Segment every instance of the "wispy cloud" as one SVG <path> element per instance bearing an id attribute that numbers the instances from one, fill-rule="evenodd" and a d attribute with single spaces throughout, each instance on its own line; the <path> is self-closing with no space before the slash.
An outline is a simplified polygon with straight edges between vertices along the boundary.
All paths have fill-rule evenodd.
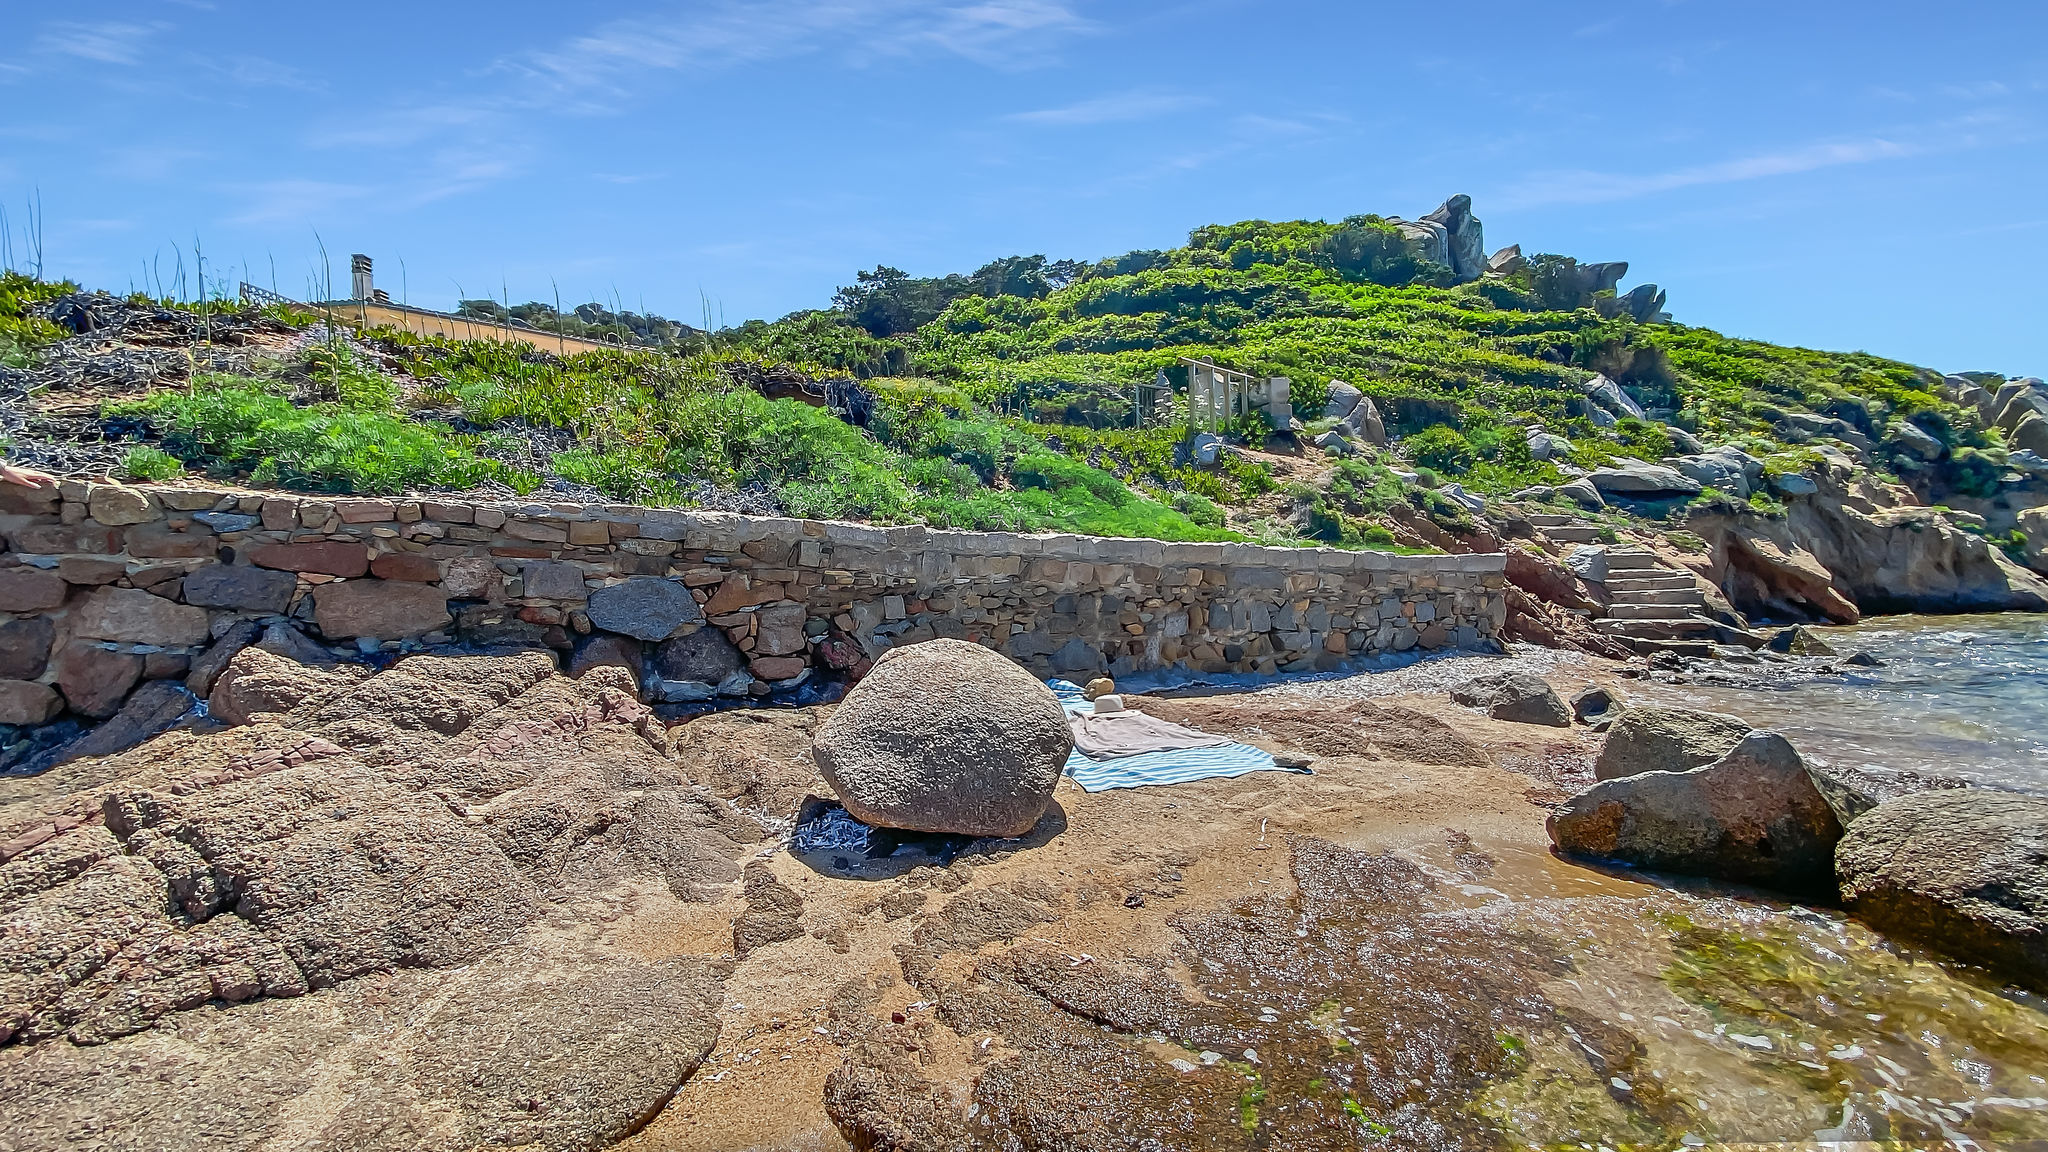
<path id="1" fill-rule="evenodd" d="M 1050 126 L 1079 126 L 1152 120 L 1205 102 L 1191 95 L 1152 91 L 1132 91 L 1087 99 L 1061 106 L 1016 113 L 1003 117 L 1007 121 Z"/>
<path id="2" fill-rule="evenodd" d="M 373 189 L 364 185 L 304 179 L 283 179 L 253 183 L 230 188 L 229 193 L 242 199 L 242 207 L 231 219 L 234 223 L 271 225 L 304 223 L 320 219 L 338 207 L 362 201 L 373 195 Z"/>
<path id="3" fill-rule="evenodd" d="M 147 24 L 117 21 L 87 22 L 58 21 L 45 24 L 36 41 L 38 50 L 107 64 L 130 65 L 137 63 L 146 41 L 166 27 L 160 23 Z"/>
<path id="4" fill-rule="evenodd" d="M 1921 147 L 1886 138 L 1872 138 L 1818 143 L 1648 174 L 1627 174 L 1581 170 L 1554 171 L 1535 174 L 1507 189 L 1503 198 L 1516 208 L 1556 204 L 1586 204 L 1626 200 L 1691 187 L 1734 183 L 1916 155 Z"/>

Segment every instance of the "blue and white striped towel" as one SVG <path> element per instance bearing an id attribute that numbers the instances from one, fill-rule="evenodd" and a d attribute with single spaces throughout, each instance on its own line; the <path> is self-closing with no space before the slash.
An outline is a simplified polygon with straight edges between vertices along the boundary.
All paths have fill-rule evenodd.
<path id="1" fill-rule="evenodd" d="M 1178 784 L 1209 778 L 1234 777 L 1258 771 L 1285 771 L 1309 774 L 1308 768 L 1286 768 L 1276 763 L 1271 754 L 1245 744 L 1233 743 L 1216 747 L 1163 751 L 1097 761 L 1076 750 L 1071 753 L 1064 772 L 1086 791 L 1093 792 L 1124 788 Z M 1060 679 L 1047 683 L 1070 714 L 1093 714 L 1093 704 L 1083 698 L 1081 686 Z"/>

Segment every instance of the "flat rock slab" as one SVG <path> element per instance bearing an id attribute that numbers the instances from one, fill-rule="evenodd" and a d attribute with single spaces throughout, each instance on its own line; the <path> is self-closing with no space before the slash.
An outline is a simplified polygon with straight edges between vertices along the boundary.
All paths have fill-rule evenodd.
<path id="1" fill-rule="evenodd" d="M 274 569 L 214 564 L 194 570 L 184 578 L 183 595 L 188 604 L 270 614 L 282 614 L 289 606 L 298 581 L 291 573 Z"/>
<path id="2" fill-rule="evenodd" d="M 409 637 L 444 628 L 452 623 L 445 590 L 433 586 L 396 581 L 350 581 L 319 586 L 314 592 L 315 620 L 324 636 L 331 640 L 362 636 L 383 640 Z"/>
<path id="3" fill-rule="evenodd" d="M 678 581 L 641 576 L 594 591 L 589 596 L 587 613 L 594 627 L 647 641 L 665 641 L 684 625 L 703 622 L 703 612 L 686 585 Z"/>
<path id="4" fill-rule="evenodd" d="M 1885 931 L 1923 943 L 1985 966 L 2048 993 L 2048 798 L 1974 789 L 1924 791 L 1883 802 L 1854 821 L 1835 852 L 1842 902 L 1860 918 Z"/>

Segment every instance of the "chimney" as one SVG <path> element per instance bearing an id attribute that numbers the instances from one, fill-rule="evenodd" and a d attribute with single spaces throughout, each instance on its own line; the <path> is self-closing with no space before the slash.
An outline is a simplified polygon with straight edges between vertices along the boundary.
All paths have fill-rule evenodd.
<path id="1" fill-rule="evenodd" d="M 351 257 L 351 299 L 360 300 L 372 300 L 375 294 L 372 276 L 372 260 L 368 255 L 354 253 Z"/>

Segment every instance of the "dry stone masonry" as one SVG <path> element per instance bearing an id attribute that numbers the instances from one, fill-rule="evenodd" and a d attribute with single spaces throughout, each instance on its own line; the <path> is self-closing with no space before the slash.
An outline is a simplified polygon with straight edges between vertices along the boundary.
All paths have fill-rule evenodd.
<path id="1" fill-rule="evenodd" d="M 673 702 L 774 693 L 821 673 L 861 673 L 885 649 L 942 636 L 984 644 L 1040 676 L 1167 670 L 1270 673 L 1334 668 L 1353 658 L 1416 649 L 1491 647 L 1505 618 L 1501 555 L 1425 556 L 1067 536 L 973 533 L 604 505 L 325 497 L 67 481 L 57 491 L 0 486 L 0 725 L 39 725 L 62 713 L 109 717 L 140 683 L 181 679 L 202 698 L 233 648 L 252 642 L 303 660 L 452 644 L 556 649 L 572 670 L 610 664 L 633 672 L 647 700 Z"/>

